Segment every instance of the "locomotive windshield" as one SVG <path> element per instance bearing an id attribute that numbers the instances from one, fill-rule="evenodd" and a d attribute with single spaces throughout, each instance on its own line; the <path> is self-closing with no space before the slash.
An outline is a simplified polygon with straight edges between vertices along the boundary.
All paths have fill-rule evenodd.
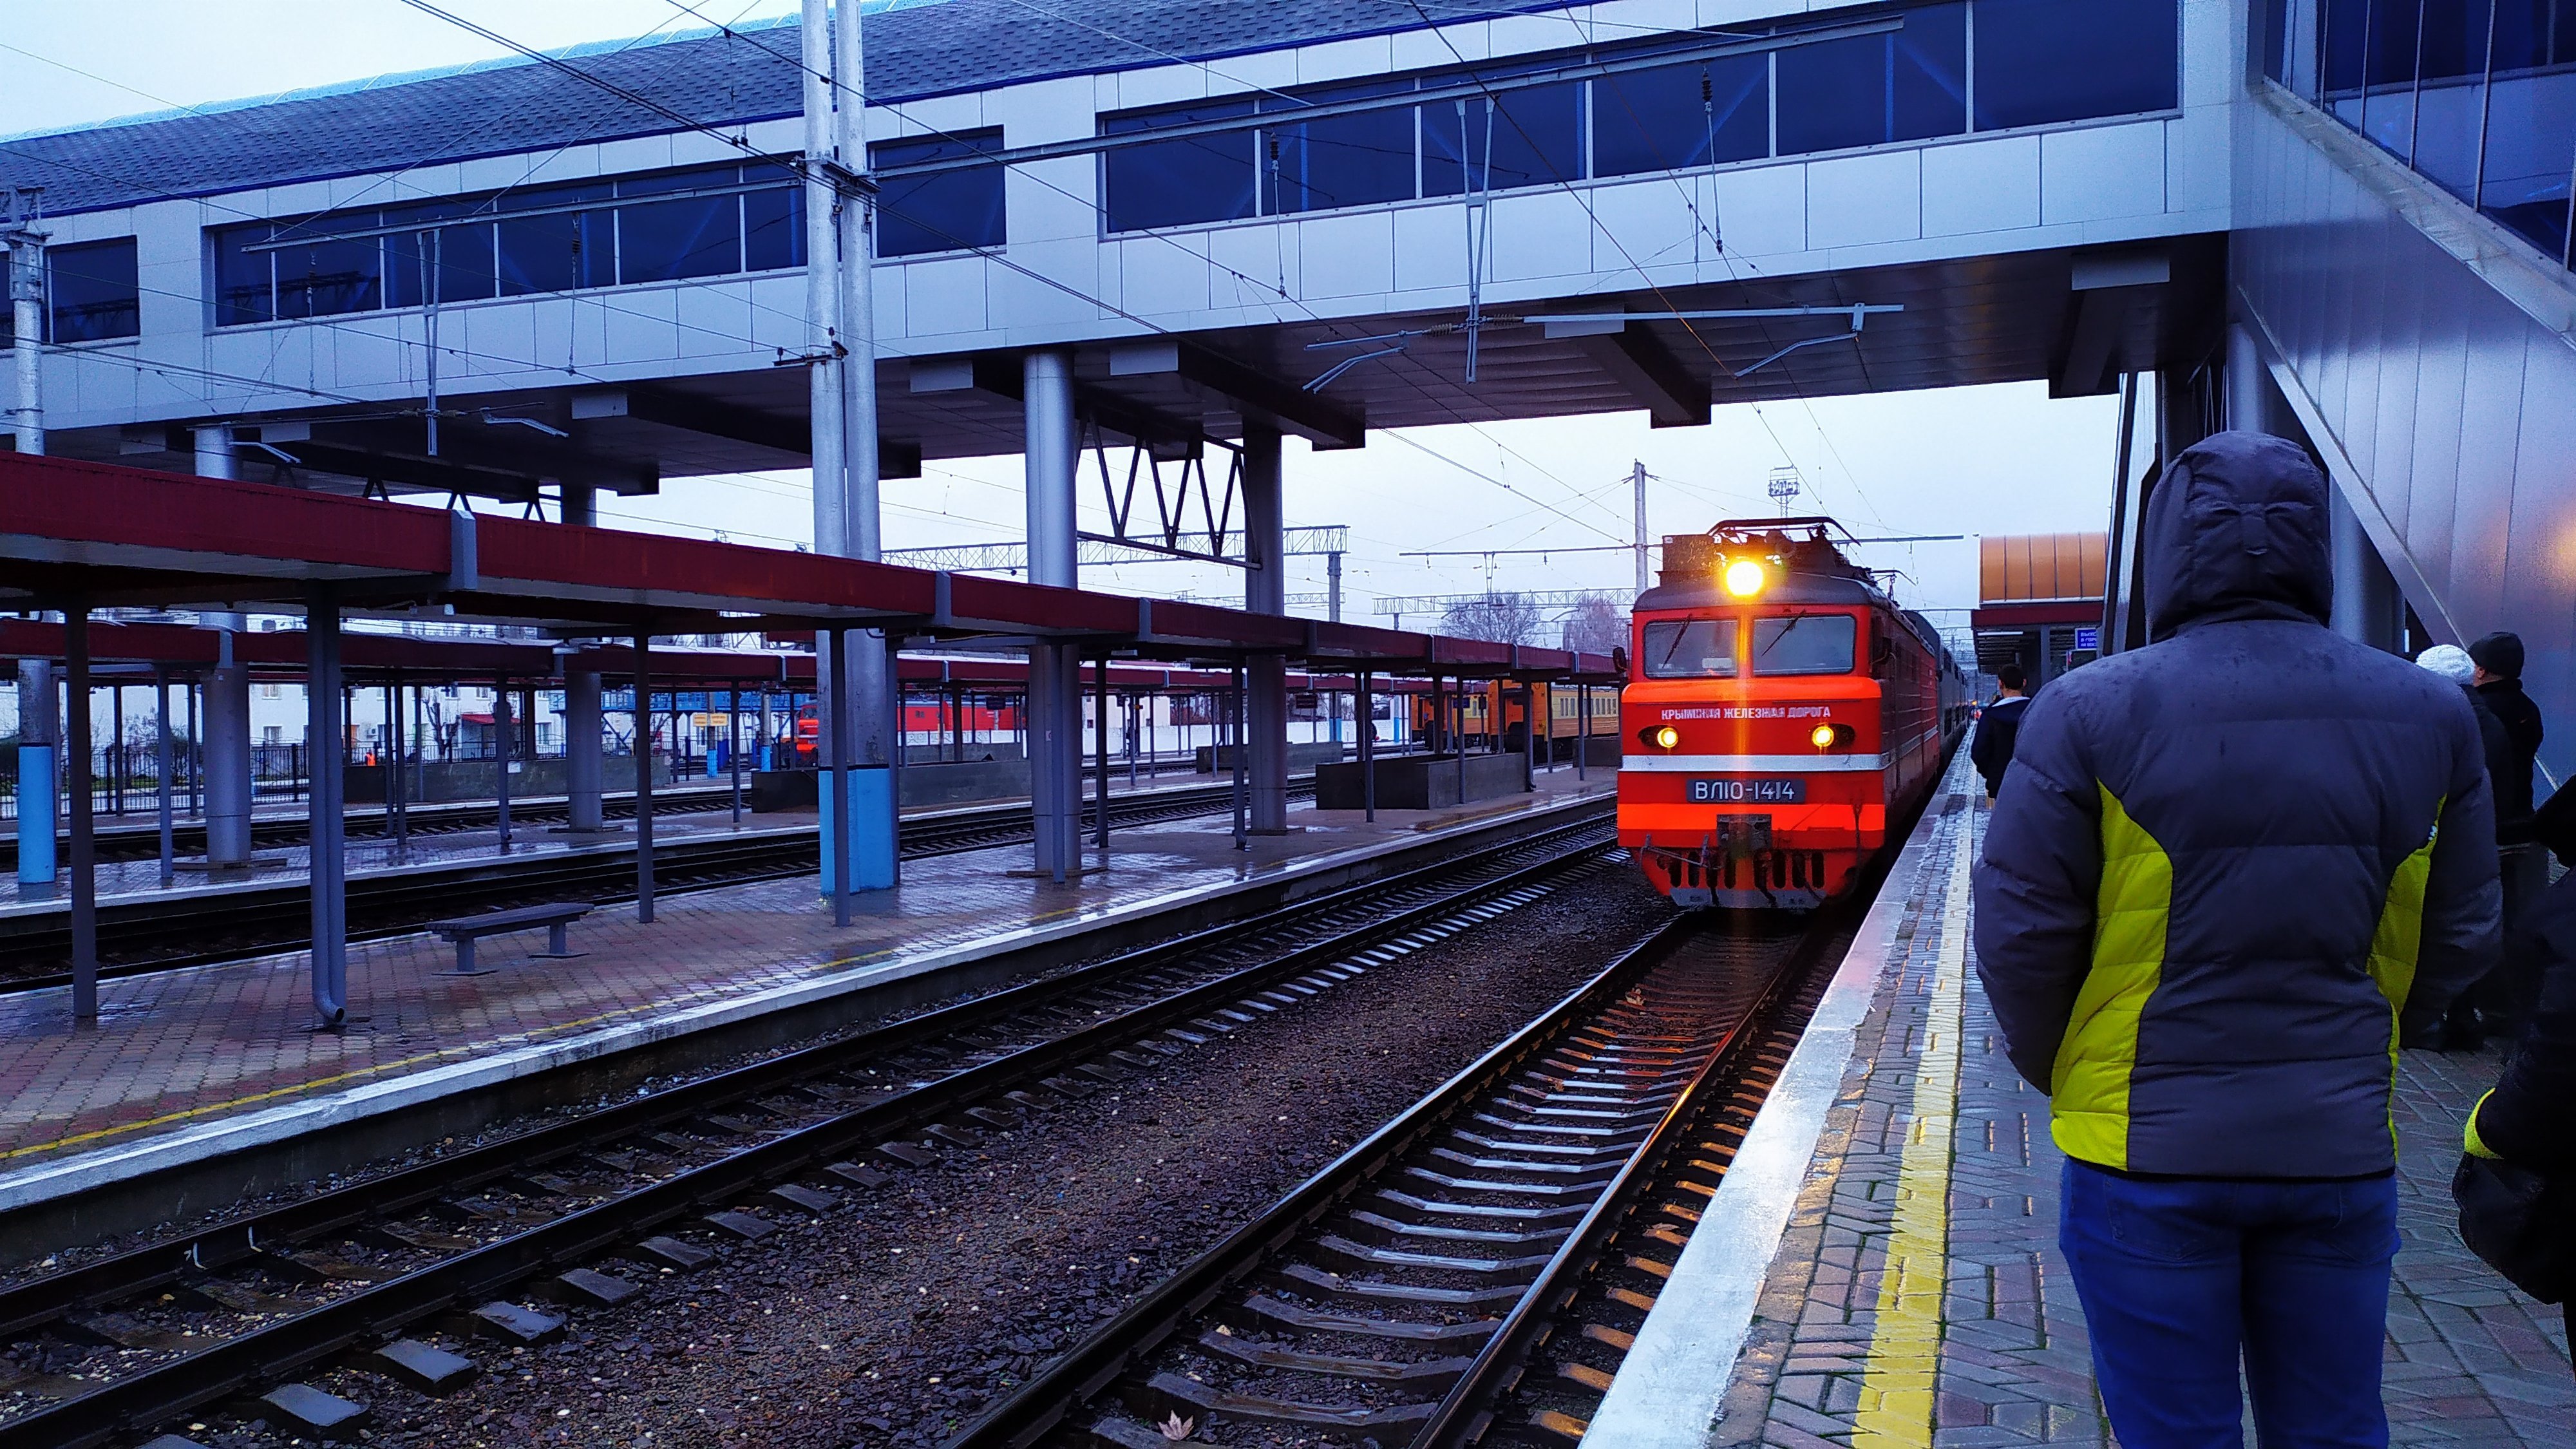
<path id="1" fill-rule="evenodd" d="M 1853 615 L 1836 613 L 1804 613 L 1756 619 L 1753 638 L 1753 672 L 1762 676 L 1841 674 L 1854 670 L 1858 621 Z"/>
<path id="2" fill-rule="evenodd" d="M 1734 677 L 1738 672 L 1737 646 L 1738 624 L 1734 618 L 1649 621 L 1643 628 L 1643 664 L 1648 678 Z"/>

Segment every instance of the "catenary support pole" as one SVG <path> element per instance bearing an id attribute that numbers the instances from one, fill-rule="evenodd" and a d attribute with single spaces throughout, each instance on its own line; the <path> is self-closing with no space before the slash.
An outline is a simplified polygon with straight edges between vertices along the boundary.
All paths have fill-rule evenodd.
<path id="1" fill-rule="evenodd" d="M 47 450 L 42 387 L 41 345 L 44 334 L 44 233 L 21 221 L 0 232 L 0 242 L 9 248 L 16 388 L 13 428 L 16 451 L 30 455 L 43 455 Z"/>
<path id="2" fill-rule="evenodd" d="M 75 600 L 66 608 L 66 745 L 69 761 L 69 859 L 72 941 L 72 1014 L 76 1023 L 95 1023 L 98 1015 L 95 850 L 90 691 L 89 620 L 87 603 Z"/>
<path id="3" fill-rule="evenodd" d="M 309 768 L 308 821 L 312 991 L 315 1010 L 325 1028 L 340 1028 L 347 1020 L 345 881 L 345 839 L 340 604 L 334 585 L 317 583 L 307 586 L 307 723 Z"/>
<path id="4" fill-rule="evenodd" d="M 838 370 L 843 399 L 841 537 L 830 553 L 873 562 L 881 559 L 880 472 L 874 302 L 874 196 L 868 185 L 863 7 L 844 2 L 834 18 L 832 58 L 833 150 L 845 177 L 835 218 L 838 241 L 838 328 L 844 355 Z M 896 780 L 902 747 L 893 639 L 863 630 L 848 668 L 853 768 L 854 889 L 890 889 L 899 879 L 899 798 Z"/>
<path id="5" fill-rule="evenodd" d="M 635 771 L 634 801 L 637 843 L 637 918 L 640 924 L 654 922 L 653 785 L 650 655 L 651 635 L 640 631 L 633 638 L 633 752 Z"/>
<path id="6" fill-rule="evenodd" d="M 1246 728 L 1246 671 L 1243 663 L 1237 660 L 1231 668 L 1232 684 L 1228 699 L 1233 742 L 1231 748 L 1233 790 L 1233 821 L 1235 849 L 1243 852 L 1250 849 L 1250 794 L 1244 735 Z"/>
<path id="7" fill-rule="evenodd" d="M 61 775 L 64 759 L 55 673 L 49 660 L 21 659 L 18 664 L 17 699 L 19 721 L 17 875 L 21 897 L 40 899 L 54 895 L 58 872 L 56 850 L 61 820 Z"/>
<path id="8" fill-rule="evenodd" d="M 1576 756 L 1576 770 L 1578 782 L 1585 782 L 1588 763 L 1590 728 L 1590 685 L 1578 685 L 1578 742 Z"/>
<path id="9" fill-rule="evenodd" d="M 202 679 L 203 729 L 199 752 L 205 792 L 204 813 L 208 867 L 217 870 L 247 869 L 252 855 L 253 771 L 249 668 L 236 657 L 236 640 L 247 631 L 248 621 L 243 613 L 200 613 L 200 624 L 216 629 L 216 667 Z M 217 423 L 193 429 L 193 471 L 204 478 L 234 479 L 237 467 L 231 426 Z"/>
<path id="10" fill-rule="evenodd" d="M 400 707 L 402 688 L 399 672 L 388 673 L 383 689 L 385 724 L 383 734 L 386 747 L 381 760 L 388 836 L 397 853 L 407 844 L 407 743 L 402 729 Z"/>

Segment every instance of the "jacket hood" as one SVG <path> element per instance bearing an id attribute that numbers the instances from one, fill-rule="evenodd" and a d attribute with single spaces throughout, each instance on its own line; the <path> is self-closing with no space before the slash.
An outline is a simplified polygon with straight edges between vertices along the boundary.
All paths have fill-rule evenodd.
<path id="1" fill-rule="evenodd" d="M 2196 623 L 2252 618 L 2328 620 L 2332 592 L 2327 481 L 2305 452 L 2287 439 L 2233 430 L 2212 436 L 2177 456 L 2150 500 L 2146 516 L 2143 584 L 2151 639 L 2162 639 Z"/>

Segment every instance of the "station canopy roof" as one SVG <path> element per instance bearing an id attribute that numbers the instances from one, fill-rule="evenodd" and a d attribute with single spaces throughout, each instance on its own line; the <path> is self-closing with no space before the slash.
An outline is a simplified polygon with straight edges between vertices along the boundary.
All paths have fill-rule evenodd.
<path id="1" fill-rule="evenodd" d="M 535 627 L 558 640 L 625 640 L 644 634 L 802 633 L 837 627 L 881 629 L 921 648 L 954 641 L 1083 643 L 1097 652 L 1179 662 L 1222 662 L 1269 653 L 1331 666 L 1408 674 L 1609 680 L 1612 662 L 1600 656 L 1277 616 L 740 545 L 514 519 L 8 452 L 0 461 L 0 611 L 137 606 L 297 612 L 324 589 L 352 616 Z"/>

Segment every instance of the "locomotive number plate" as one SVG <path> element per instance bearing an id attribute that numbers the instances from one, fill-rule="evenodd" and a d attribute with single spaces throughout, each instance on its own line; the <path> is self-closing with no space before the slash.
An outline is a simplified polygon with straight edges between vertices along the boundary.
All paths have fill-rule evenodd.
<path id="1" fill-rule="evenodd" d="M 1807 781 L 1801 777 L 1728 778 L 1693 778 L 1687 782 L 1688 802 L 1696 804 L 1805 804 Z"/>

